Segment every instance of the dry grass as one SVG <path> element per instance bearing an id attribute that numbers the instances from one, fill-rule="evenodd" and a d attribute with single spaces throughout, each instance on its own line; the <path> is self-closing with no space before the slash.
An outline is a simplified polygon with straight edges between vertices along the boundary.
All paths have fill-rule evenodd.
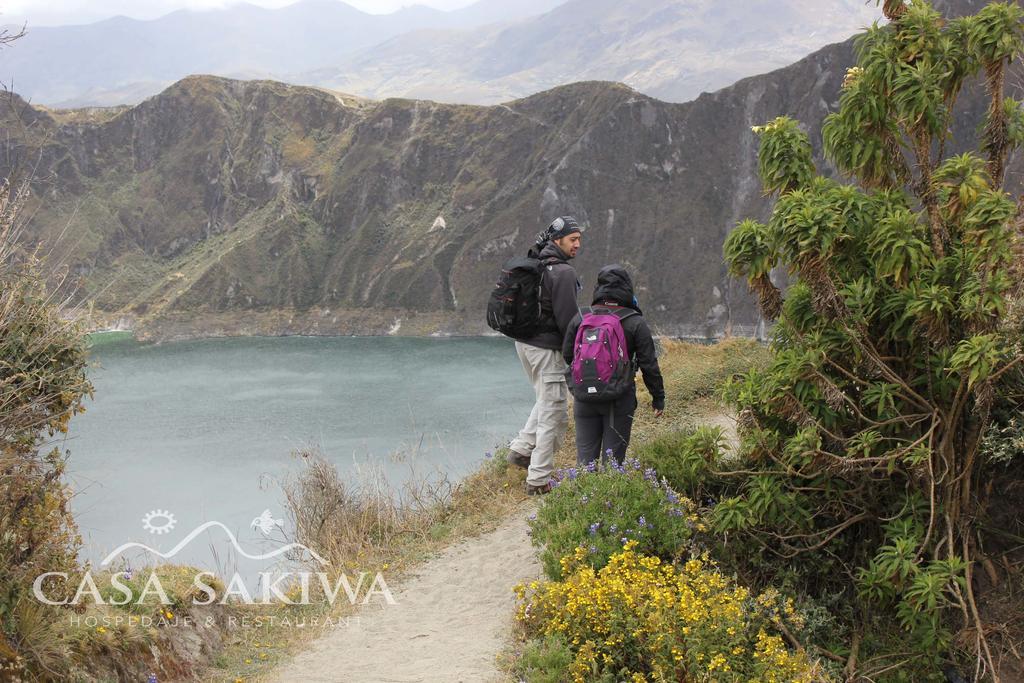
<path id="1" fill-rule="evenodd" d="M 305 448 L 294 453 L 303 462 L 300 474 L 283 486 L 294 533 L 294 540 L 315 549 L 335 567 L 353 566 L 357 561 L 377 565 L 394 558 L 399 549 L 426 537 L 431 529 L 449 515 L 454 487 L 443 472 L 427 475 L 412 471 L 408 481 L 399 487 L 394 487 L 379 468 L 350 485 L 343 481 L 337 469 L 316 448 Z"/>

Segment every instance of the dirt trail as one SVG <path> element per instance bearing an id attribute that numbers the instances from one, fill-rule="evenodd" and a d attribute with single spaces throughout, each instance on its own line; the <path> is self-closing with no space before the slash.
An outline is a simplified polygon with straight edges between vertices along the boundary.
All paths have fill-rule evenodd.
<path id="1" fill-rule="evenodd" d="M 505 647 L 512 624 L 514 597 L 511 588 L 521 581 L 539 577 L 542 571 L 527 533 L 527 516 L 537 508 L 530 500 L 496 530 L 458 542 L 415 569 L 399 586 L 391 586 L 397 605 L 366 605 L 349 626 L 311 643 L 310 648 L 279 669 L 271 680 L 281 681 L 365 683 L 450 682 L 482 683 L 501 679 L 494 657 Z"/>

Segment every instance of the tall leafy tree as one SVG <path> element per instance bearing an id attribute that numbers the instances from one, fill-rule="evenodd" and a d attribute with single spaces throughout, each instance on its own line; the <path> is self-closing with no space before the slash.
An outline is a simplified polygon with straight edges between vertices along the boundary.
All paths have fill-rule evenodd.
<path id="1" fill-rule="evenodd" d="M 888 612 L 910 633 L 918 656 L 944 659 L 954 630 L 967 635 L 976 650 L 979 670 L 996 677 L 993 654 L 979 610 L 974 575 L 983 547 L 978 523 L 986 504 L 984 438 L 996 411 L 1021 408 L 1022 331 L 1006 314 L 1020 281 L 1014 274 L 1014 240 L 1019 239 L 1024 205 L 1003 191 L 1008 154 L 1024 142 L 1024 109 L 1004 93 L 1008 69 L 1024 46 L 1021 8 L 1015 3 L 994 2 L 972 16 L 946 21 L 926 0 L 883 0 L 887 24 L 871 27 L 857 43 L 858 65 L 847 73 L 838 111 L 827 118 L 822 133 L 825 154 L 848 182 L 821 177 L 813 164 L 811 141 L 795 121 L 782 117 L 754 130 L 761 136 L 760 173 L 766 191 L 778 197 L 769 222 L 743 221 L 726 240 L 725 257 L 733 275 L 746 277 L 767 318 L 776 320 L 772 364 L 735 380 L 727 392 L 740 410 L 750 464 L 715 512 L 718 531 L 750 535 L 778 557 L 818 562 L 820 581 L 835 590 L 855 586 L 862 622 Z M 952 154 L 968 141 L 951 139 L 957 102 L 966 87 L 982 87 L 988 98 L 987 114 L 972 153 Z M 771 280 L 776 269 L 786 269 L 794 283 L 784 295 Z M 857 669 L 857 636 L 847 661 L 850 674 Z"/>

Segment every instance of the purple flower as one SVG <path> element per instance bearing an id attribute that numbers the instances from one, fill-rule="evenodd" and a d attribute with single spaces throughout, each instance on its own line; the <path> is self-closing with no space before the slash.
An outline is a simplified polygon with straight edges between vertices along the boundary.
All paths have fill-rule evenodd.
<path id="1" fill-rule="evenodd" d="M 158 681 L 157 677 L 155 673 L 149 673 L 148 677 L 147 678 L 147 683 L 157 683 Z"/>
<path id="2" fill-rule="evenodd" d="M 683 516 L 683 512 L 681 510 L 677 509 L 673 509 L 668 513 L 672 516 L 679 517 Z"/>
<path id="3" fill-rule="evenodd" d="M 620 539 L 622 544 L 625 545 L 628 541 L 629 540 L 625 537 L 623 537 Z"/>
<path id="4" fill-rule="evenodd" d="M 656 471 L 652 468 L 649 467 L 644 470 L 644 479 L 648 481 L 652 482 L 656 484 L 658 480 Z"/>
<path id="5" fill-rule="evenodd" d="M 605 501 L 605 506 L 607 509 L 611 509 L 612 508 L 612 504 L 611 501 Z"/>
<path id="6" fill-rule="evenodd" d="M 123 577 L 127 580 L 131 580 L 133 575 L 133 571 L 130 567 L 123 572 Z"/>
<path id="7" fill-rule="evenodd" d="M 485 457 L 486 459 L 490 459 L 493 457 L 493 453 L 489 451 L 487 452 L 485 452 Z"/>
<path id="8" fill-rule="evenodd" d="M 638 524 L 642 527 L 646 527 L 647 523 L 645 518 L 644 516 L 640 516 L 638 520 Z"/>
<path id="9" fill-rule="evenodd" d="M 590 547 L 589 545 L 589 550 L 590 554 L 594 554 L 597 553 L 597 550 L 596 546 L 592 545 Z"/>
<path id="10" fill-rule="evenodd" d="M 537 519 L 537 513 L 531 513 L 528 518 L 531 521 L 533 521 Z"/>
<path id="11" fill-rule="evenodd" d="M 611 533 L 615 533 L 618 529 L 618 528 L 616 524 L 612 524 L 610 528 Z"/>
<path id="12" fill-rule="evenodd" d="M 586 472 L 593 473 L 597 471 L 597 461 L 592 461 L 586 464 Z"/>
<path id="13" fill-rule="evenodd" d="M 591 524 L 589 528 L 589 532 L 591 535 L 595 535 L 600 527 L 600 522 L 596 522 L 592 524 Z"/>
<path id="14" fill-rule="evenodd" d="M 577 470 L 574 466 L 573 468 L 569 468 L 568 472 L 567 470 L 567 475 L 570 480 L 575 480 L 578 474 Z"/>

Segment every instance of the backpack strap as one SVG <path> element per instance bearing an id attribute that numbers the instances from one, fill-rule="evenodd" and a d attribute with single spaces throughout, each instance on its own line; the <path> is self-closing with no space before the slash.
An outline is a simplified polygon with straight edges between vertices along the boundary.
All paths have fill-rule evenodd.
<path id="1" fill-rule="evenodd" d="M 639 312 L 631 308 L 623 307 L 613 307 L 600 306 L 601 308 L 605 308 L 618 317 L 620 322 L 635 315 L 639 315 Z M 593 308 L 591 307 L 580 309 L 584 314 L 593 312 Z"/>
<path id="2" fill-rule="evenodd" d="M 537 282 L 538 299 L 541 298 L 543 289 L 545 285 L 545 277 L 549 267 L 561 263 L 567 263 L 569 262 L 555 256 L 549 256 L 542 259 L 538 258 L 536 259 L 539 263 L 539 278 Z M 552 311 L 550 319 L 543 318 L 543 309 L 542 311 L 542 319 L 540 328 L 540 332 L 559 332 L 558 327 Z"/>

